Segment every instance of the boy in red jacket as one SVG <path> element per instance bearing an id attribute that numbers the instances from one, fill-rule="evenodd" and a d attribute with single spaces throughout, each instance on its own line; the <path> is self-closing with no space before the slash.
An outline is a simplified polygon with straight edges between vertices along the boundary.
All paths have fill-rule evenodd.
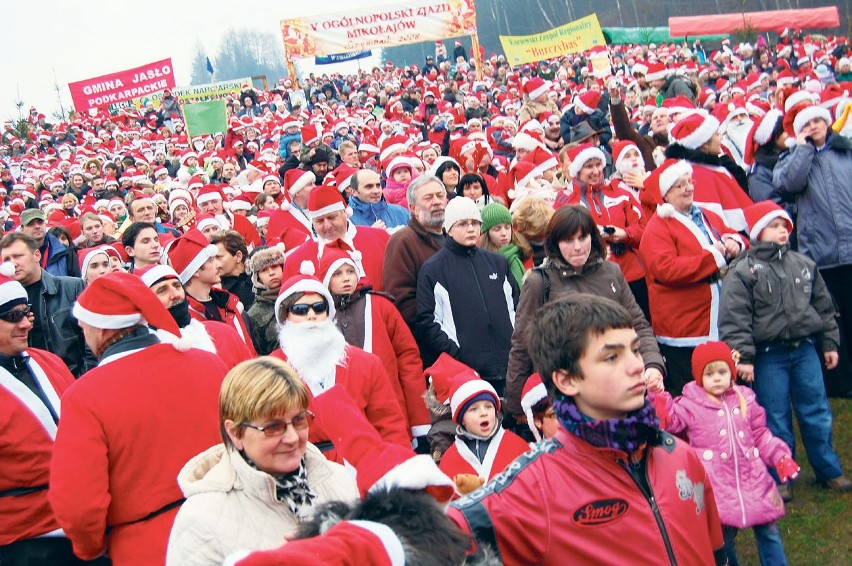
<path id="1" fill-rule="evenodd" d="M 535 366 L 549 392 L 560 428 L 556 435 L 519 458 L 482 489 L 451 504 L 448 515 L 475 538 L 476 544 L 494 546 L 504 564 L 726 564 L 723 542 L 713 491 L 702 465 L 688 445 L 661 431 L 652 404 L 645 400 L 644 365 L 630 314 L 611 300 L 578 293 L 551 303 L 540 311 L 529 338 L 529 349 Z"/>

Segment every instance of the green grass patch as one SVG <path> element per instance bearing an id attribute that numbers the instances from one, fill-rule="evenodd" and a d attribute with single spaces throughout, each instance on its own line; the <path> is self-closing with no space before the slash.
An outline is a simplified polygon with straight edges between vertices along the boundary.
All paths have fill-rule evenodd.
<path id="1" fill-rule="evenodd" d="M 787 505 L 786 514 L 779 524 L 787 558 L 790 566 L 801 566 L 814 565 L 827 566 L 852 564 L 852 540 L 850 530 L 852 523 L 852 493 L 839 494 L 828 490 L 818 485 L 809 463 L 796 425 L 796 459 L 803 471 L 794 483 L 794 500 Z M 830 399 L 834 417 L 834 446 L 839 455 L 846 474 L 852 473 L 852 399 Z M 737 538 L 738 555 L 741 566 L 760 566 L 753 532 L 749 529 L 740 533 Z"/>

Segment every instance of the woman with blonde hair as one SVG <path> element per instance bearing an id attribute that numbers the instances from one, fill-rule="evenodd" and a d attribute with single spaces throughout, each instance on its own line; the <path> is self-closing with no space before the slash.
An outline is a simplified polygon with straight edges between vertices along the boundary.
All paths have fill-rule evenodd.
<path id="1" fill-rule="evenodd" d="M 341 465 L 328 461 L 318 449 L 307 441 L 312 415 L 308 410 L 310 396 L 307 388 L 286 363 L 271 357 L 259 357 L 239 364 L 228 373 L 221 387 L 219 398 L 219 423 L 223 441 L 190 460 L 178 474 L 178 482 L 187 499 L 176 517 L 169 542 L 167 564 L 184 566 L 221 563 L 234 550 L 257 550 L 275 548 L 322 502 L 337 500 L 352 502 L 358 498 L 357 484 Z"/>

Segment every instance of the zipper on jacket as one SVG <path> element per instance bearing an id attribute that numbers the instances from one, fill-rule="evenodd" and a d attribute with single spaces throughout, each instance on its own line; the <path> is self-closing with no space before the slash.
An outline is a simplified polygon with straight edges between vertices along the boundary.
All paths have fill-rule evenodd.
<path id="1" fill-rule="evenodd" d="M 470 250 L 466 254 L 468 262 L 472 272 L 474 280 L 476 284 L 484 310 L 488 313 L 488 305 L 479 281 Z M 489 312 L 487 323 L 488 335 L 491 341 L 491 347 L 492 351 L 496 350 L 496 345 L 494 341 L 494 337 L 492 331 L 492 322 Z"/>
<path id="2" fill-rule="evenodd" d="M 654 516 L 668 555 L 669 561 L 672 566 L 677 566 L 677 562 L 673 550 L 669 536 L 647 476 L 647 467 L 645 463 L 645 458 L 650 447 L 646 447 L 646 451 L 641 461 L 628 464 L 625 460 L 618 460 L 618 462 L 627 472 L 647 501 Z"/>
<path id="3" fill-rule="evenodd" d="M 734 466 L 737 495 L 740 506 L 742 524 L 741 528 L 745 528 L 746 520 L 746 516 L 745 505 L 741 487 L 739 466 L 738 459 L 739 446 L 735 437 L 735 433 L 733 419 L 728 405 L 723 398 L 721 403 L 724 407 L 730 437 L 731 455 L 734 461 Z"/>

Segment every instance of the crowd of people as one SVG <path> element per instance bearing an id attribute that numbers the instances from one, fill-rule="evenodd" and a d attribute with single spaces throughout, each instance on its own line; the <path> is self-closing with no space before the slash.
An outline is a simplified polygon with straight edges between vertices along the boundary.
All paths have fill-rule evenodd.
<path id="1" fill-rule="evenodd" d="M 832 492 L 852 490 L 833 445 L 829 395 L 852 392 L 849 339 L 852 334 L 852 121 L 852 60 L 847 39 L 785 30 L 772 44 L 765 35 L 750 43 L 615 45 L 513 68 L 502 55 L 484 56 L 481 70 L 457 41 L 451 57 L 441 41 L 422 67 L 386 65 L 354 74 L 281 79 L 266 91 L 247 85 L 228 97 L 228 130 L 189 138 L 178 101 L 166 90 L 161 107 L 99 109 L 53 125 L 35 107 L 20 124 L 5 124 L 0 147 L 0 401 L 0 564 L 459 564 L 644 563 L 737 564 L 737 531 L 753 527 L 762 565 L 787 564 L 778 527 L 797 472 L 791 405 L 816 479 Z"/>

